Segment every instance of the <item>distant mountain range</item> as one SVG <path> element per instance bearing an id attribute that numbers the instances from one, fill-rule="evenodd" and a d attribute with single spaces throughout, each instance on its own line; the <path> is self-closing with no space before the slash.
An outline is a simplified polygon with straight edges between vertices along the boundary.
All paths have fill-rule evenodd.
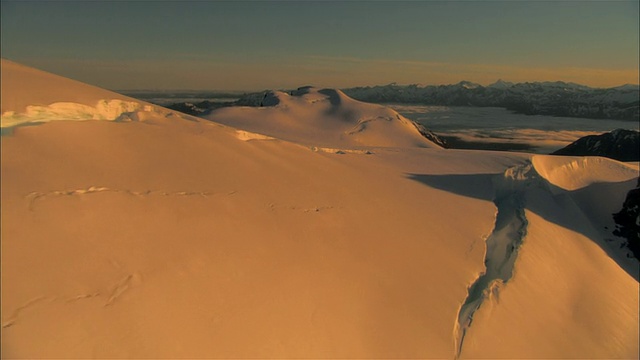
<path id="1" fill-rule="evenodd" d="M 381 86 L 348 88 L 343 90 L 348 96 L 362 101 L 378 103 L 395 103 L 452 106 L 501 107 L 519 113 L 530 115 L 543 115 L 605 119 L 630 120 L 638 121 L 640 117 L 640 86 L 630 84 L 607 89 L 593 88 L 573 83 L 551 82 L 513 83 L 500 80 L 492 84 L 485 86 L 465 81 L 452 85 L 431 85 L 425 86 L 392 84 Z"/>

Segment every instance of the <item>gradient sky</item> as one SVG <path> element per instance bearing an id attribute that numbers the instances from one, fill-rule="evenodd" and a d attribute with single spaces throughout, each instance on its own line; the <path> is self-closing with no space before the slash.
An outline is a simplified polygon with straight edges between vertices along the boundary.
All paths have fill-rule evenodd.
<path id="1" fill-rule="evenodd" d="M 291 88 L 309 84 L 330 87 L 342 87 L 391 83 L 448 84 L 466 80 L 487 85 L 500 78 L 509 81 L 569 81 L 599 87 L 606 87 L 639 82 L 639 1 L 497 1 L 493 2 L 383 1 L 370 2 L 292 1 L 269 2 L 171 1 L 1 1 L 1 57 L 110 89 L 189 89 L 256 90 L 271 88 Z"/>

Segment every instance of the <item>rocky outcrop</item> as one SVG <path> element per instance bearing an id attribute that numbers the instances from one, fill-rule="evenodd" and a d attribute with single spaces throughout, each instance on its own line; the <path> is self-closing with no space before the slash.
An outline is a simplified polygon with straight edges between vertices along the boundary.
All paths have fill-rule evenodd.
<path id="1" fill-rule="evenodd" d="M 552 153 L 552 155 L 585 156 L 600 156 L 622 161 L 640 161 L 640 132 L 632 130 L 617 129 L 617 130 L 599 135 L 592 135 L 581 138 L 563 148 Z"/>

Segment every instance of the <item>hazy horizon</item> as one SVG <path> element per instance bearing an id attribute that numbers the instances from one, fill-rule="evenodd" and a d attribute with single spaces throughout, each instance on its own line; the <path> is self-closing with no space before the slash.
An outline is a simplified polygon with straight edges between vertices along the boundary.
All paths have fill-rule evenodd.
<path id="1" fill-rule="evenodd" d="M 157 92 L 162 93 L 183 92 L 187 93 L 191 92 L 196 93 L 201 93 L 210 92 L 224 95 L 225 93 L 232 94 L 241 94 L 255 92 L 274 90 L 294 90 L 303 87 L 309 86 L 317 88 L 322 87 L 311 84 L 302 84 L 297 86 L 285 87 L 258 88 L 252 89 L 229 89 L 207 88 L 198 89 L 188 88 L 161 88 L 157 89 L 151 88 L 139 88 L 121 89 L 113 88 L 107 89 L 112 91 L 139 92 Z M 345 87 L 338 87 L 342 89 L 360 87 L 379 87 L 392 85 L 401 86 L 411 86 L 416 85 L 420 87 L 433 86 L 448 86 L 457 84 L 468 80 L 462 80 L 455 83 L 422 84 L 416 83 L 399 83 L 395 82 L 364 85 L 357 85 Z M 629 85 L 640 87 L 640 83 L 628 83 L 604 87 L 599 87 L 591 86 L 579 83 L 556 80 L 547 80 L 543 81 L 527 81 L 529 83 L 562 82 L 583 86 L 587 86 L 596 89 L 606 89 L 619 87 Z M 498 79 L 494 81 L 486 83 L 474 83 L 486 87 L 499 81 L 510 82 L 516 84 L 527 83 L 527 82 L 515 82 L 503 79 Z M 337 87 L 329 87 L 332 88 L 339 88 Z"/>
<path id="2" fill-rule="evenodd" d="M 397 83 L 433 85 L 454 84 L 464 80 L 486 85 L 501 79 L 512 82 L 558 81 L 572 82 L 593 87 L 610 87 L 639 83 L 638 32 L 638 1 L 590 2 L 383 2 L 298 2 L 138 1 L 134 2 L 84 1 L 74 2 L 8 1 L 1 2 L 2 57 L 108 89 L 200 90 L 247 91 L 270 88 L 295 88 L 306 84 L 339 88 Z"/>

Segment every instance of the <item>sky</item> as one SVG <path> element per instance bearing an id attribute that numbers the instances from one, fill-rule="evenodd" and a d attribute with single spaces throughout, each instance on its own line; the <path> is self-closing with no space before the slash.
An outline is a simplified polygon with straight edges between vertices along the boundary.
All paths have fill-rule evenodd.
<path id="1" fill-rule="evenodd" d="M 639 1 L 259 1 L 21 1 L 1 0 L 1 53 L 4 58 L 95 85 L 114 90 L 147 89 L 242 90 L 285 89 L 306 85 L 326 87 L 343 87 L 389 84 L 452 84 L 464 80 L 487 85 L 499 79 L 516 82 L 535 81 L 568 81 L 598 87 L 609 87 L 639 82 Z"/>

